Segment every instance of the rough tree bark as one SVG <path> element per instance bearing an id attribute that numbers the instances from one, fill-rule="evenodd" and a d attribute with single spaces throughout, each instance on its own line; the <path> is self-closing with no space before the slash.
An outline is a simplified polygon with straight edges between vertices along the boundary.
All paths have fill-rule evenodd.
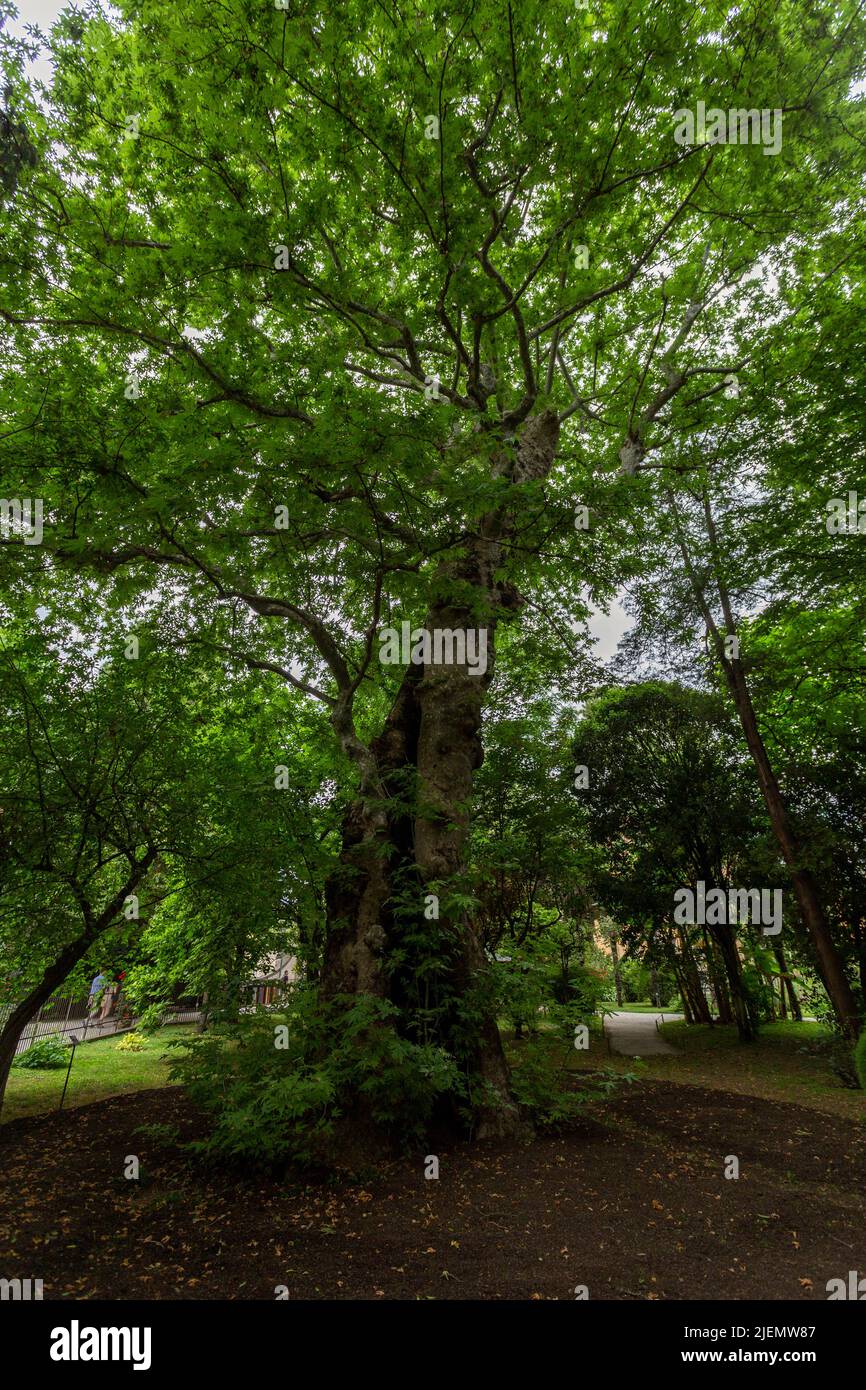
<path id="1" fill-rule="evenodd" d="M 389 970 L 389 954 L 400 942 L 401 918 L 394 899 L 410 885 L 417 894 L 417 920 L 449 960 L 447 986 L 455 1001 L 482 987 L 488 964 L 475 926 L 465 911 L 441 911 L 438 919 L 426 920 L 422 911 L 426 892 L 459 885 L 465 871 L 473 776 L 483 758 L 481 731 L 485 697 L 494 671 L 497 627 L 502 610 L 518 608 L 521 599 L 500 581 L 501 545 L 513 526 L 507 505 L 484 516 L 458 556 L 443 563 L 436 575 L 436 597 L 425 618 L 425 630 L 486 630 L 487 670 L 472 675 L 467 665 L 430 664 L 408 666 L 382 732 L 371 742 L 372 767 L 366 768 L 366 785 L 346 814 L 340 862 L 326 889 L 328 931 L 321 981 L 324 999 L 367 993 L 406 1006 L 399 973 Z M 524 1132 L 525 1125 L 510 1094 L 508 1071 L 495 1017 L 484 1010 L 464 1063 L 477 1091 L 474 1132 L 479 1138 Z M 546 477 L 554 461 L 559 429 L 556 415 L 545 411 L 527 422 L 517 442 L 503 440 L 493 471 L 515 483 Z M 453 1051 L 456 1031 L 466 1029 L 453 1012 L 444 1011 L 436 1041 Z M 415 805 L 407 811 L 407 786 L 414 786 Z"/>

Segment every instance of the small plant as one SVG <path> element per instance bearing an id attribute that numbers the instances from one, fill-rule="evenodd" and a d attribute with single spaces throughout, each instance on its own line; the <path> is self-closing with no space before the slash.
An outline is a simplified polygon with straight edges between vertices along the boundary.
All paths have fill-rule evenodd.
<path id="1" fill-rule="evenodd" d="M 554 1126 L 575 1118 L 586 1104 L 608 1097 L 621 1085 L 633 1083 L 639 1079 L 641 1064 L 631 1071 L 620 1072 L 610 1067 L 575 1074 L 567 1065 L 568 1050 L 554 1037 L 529 1040 L 522 1051 L 519 1063 L 512 1072 L 512 1090 L 519 1103 L 529 1113 L 536 1124 L 542 1127 Z"/>
<path id="2" fill-rule="evenodd" d="M 536 1124 L 544 1127 L 560 1123 L 574 1116 L 580 1108 L 580 1101 L 570 1082 L 571 1078 L 557 1055 L 562 1049 L 548 1041 L 532 1038 L 527 1043 L 522 1053 L 519 1064 L 514 1067 L 511 1076 L 511 1086 L 515 1098 Z"/>
<path id="3" fill-rule="evenodd" d="M 866 1028 L 864 1028 L 860 1035 L 854 1050 L 854 1065 L 857 1077 L 861 1088 L 866 1092 Z"/>
<path id="4" fill-rule="evenodd" d="M 157 1144 L 172 1145 L 179 1141 L 180 1132 L 177 1126 L 165 1123 L 156 1122 L 136 1127 L 133 1133 L 141 1136 Z"/>
<path id="5" fill-rule="evenodd" d="M 35 1043 L 27 1050 L 15 1058 L 12 1065 L 17 1068 L 32 1069 L 49 1069 L 63 1067 L 67 1065 L 69 1057 L 67 1045 L 55 1036 L 50 1036 Z"/>
<path id="6" fill-rule="evenodd" d="M 127 1052 L 139 1052 L 144 1049 L 146 1042 L 146 1038 L 139 1032 L 132 1031 L 126 1034 L 117 1042 L 115 1050 Z"/>

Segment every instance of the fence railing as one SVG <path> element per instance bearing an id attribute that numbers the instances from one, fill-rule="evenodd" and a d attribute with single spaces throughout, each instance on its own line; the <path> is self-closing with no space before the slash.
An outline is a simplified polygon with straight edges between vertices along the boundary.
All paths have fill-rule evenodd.
<path id="1" fill-rule="evenodd" d="M 132 1029 L 138 1023 L 138 1015 L 132 1012 L 121 995 L 115 1000 L 110 1016 L 100 1020 L 101 1004 L 88 997 L 52 1000 L 45 1004 L 25 1026 L 16 1047 L 16 1056 L 37 1042 L 49 1036 L 66 1037 L 74 1036 L 78 1042 L 92 1041 Z M 284 980 L 253 981 L 242 991 L 242 1013 L 278 1006 L 287 986 Z M 161 1024 L 199 1022 L 202 1016 L 202 999 L 189 996 L 165 1007 Z M 4 1026 L 15 1005 L 0 1005 L 0 1030 Z"/>
<path id="2" fill-rule="evenodd" d="M 48 1001 L 25 1026 L 16 1047 L 16 1055 L 27 1050 L 36 1042 L 49 1036 L 62 1037 L 75 1036 L 78 1042 L 92 1041 L 132 1029 L 138 1023 L 138 1016 L 126 1006 L 121 996 L 115 1003 L 112 1013 L 105 1019 L 99 1020 L 100 1007 L 87 997 L 76 999 Z M 199 999 L 188 999 L 167 1006 L 162 1017 L 162 1024 L 197 1022 L 201 1016 Z M 0 1006 L 0 1029 L 12 1011 L 12 1005 Z"/>

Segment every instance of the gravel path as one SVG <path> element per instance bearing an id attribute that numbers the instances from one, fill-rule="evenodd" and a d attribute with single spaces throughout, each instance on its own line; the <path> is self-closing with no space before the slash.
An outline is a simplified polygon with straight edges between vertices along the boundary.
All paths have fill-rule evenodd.
<path id="1" fill-rule="evenodd" d="M 606 1015 L 604 1022 L 604 1029 L 613 1052 L 631 1056 L 645 1056 L 663 1054 L 676 1054 L 678 1050 L 663 1039 L 656 1026 L 657 1021 L 670 1021 L 681 1019 L 683 1015 L 669 1012 L 647 1013 L 637 1013 L 615 1011 Z"/>

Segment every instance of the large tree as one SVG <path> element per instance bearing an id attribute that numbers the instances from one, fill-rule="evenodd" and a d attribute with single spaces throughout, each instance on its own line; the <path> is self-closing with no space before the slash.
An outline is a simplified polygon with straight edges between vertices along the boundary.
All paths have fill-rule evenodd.
<path id="1" fill-rule="evenodd" d="M 44 497 L 48 522 L 43 546 L 9 546 L 22 583 L 39 567 L 96 570 L 106 606 L 162 584 L 183 605 L 189 639 L 278 676 L 327 708 L 352 784 L 341 862 L 330 883 L 322 994 L 332 999 L 360 993 L 394 1001 L 407 1035 L 415 1028 L 405 989 L 408 940 L 439 958 L 439 1042 L 476 1081 L 481 1134 L 517 1124 L 494 1018 L 467 1005 L 485 966 L 461 888 L 486 692 L 493 677 L 499 630 L 539 603 L 556 623 L 612 581 L 610 552 L 625 489 L 650 496 L 638 475 L 658 421 L 681 399 L 717 397 L 740 359 L 731 333 L 703 325 L 706 306 L 796 233 L 813 236 L 844 189 L 843 159 L 860 157 L 846 108 L 863 38 L 863 20 L 835 6 L 817 16 L 806 2 L 683 10 L 656 0 L 575 5 L 466 0 L 444 9 L 292 3 L 137 0 L 110 14 L 65 15 L 53 35 L 54 87 L 40 108 L 10 69 L 10 120 L 28 132 L 37 163 L 21 165 L 0 277 L 6 404 L 13 422 L 3 450 L 16 495 Z M 431 629 L 485 632 L 487 665 L 381 665 L 378 629 L 405 620 Z M 773 158 L 760 144 L 711 144 L 702 129 L 678 144 L 676 113 L 697 103 L 784 113 L 783 150 Z M 589 530 L 573 529 L 576 508 L 591 501 Z M 421 918 L 430 894 L 441 898 L 439 918 Z"/>

